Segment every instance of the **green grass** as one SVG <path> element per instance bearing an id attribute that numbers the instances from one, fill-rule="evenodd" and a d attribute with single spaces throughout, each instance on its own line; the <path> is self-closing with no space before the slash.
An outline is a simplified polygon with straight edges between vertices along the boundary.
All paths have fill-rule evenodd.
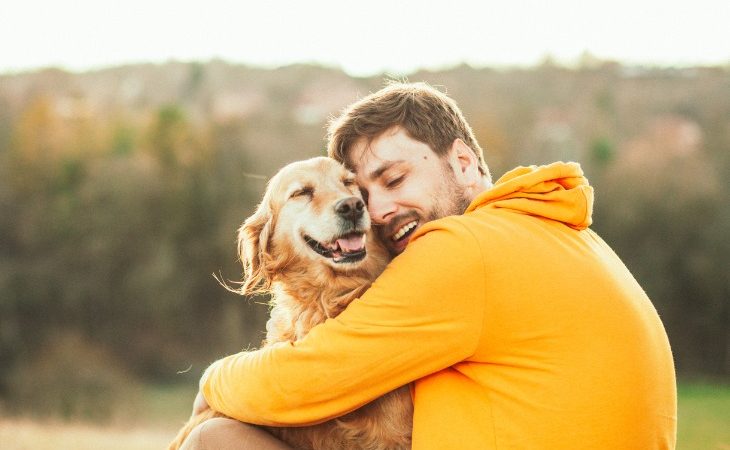
<path id="1" fill-rule="evenodd" d="M 140 389 L 131 389 L 134 395 L 129 395 L 115 405 L 111 420 L 107 422 L 89 422 L 83 419 L 63 420 L 59 418 L 6 417 L 0 416 L 0 448 L 10 450 L 32 449 L 37 450 L 153 450 L 166 448 L 190 415 L 193 401 L 197 388 L 195 382 L 182 385 L 160 386 L 146 386 Z"/>
<path id="2" fill-rule="evenodd" d="M 66 449 L 83 450 L 100 448 L 134 450 L 162 448 L 173 438 L 178 428 L 189 416 L 196 389 L 194 382 L 186 385 L 168 386 L 150 386 L 123 407 L 122 421 L 116 424 L 96 425 L 77 422 L 57 422 L 45 420 L 16 419 L 0 417 L 0 441 L 3 449 Z M 730 450 L 730 383 L 690 382 L 686 381 L 679 384 L 678 413 L 679 418 L 677 450 Z"/>
<path id="3" fill-rule="evenodd" d="M 679 382 L 678 395 L 678 450 L 730 450 L 730 383 L 726 384 L 704 382 Z M 145 412 L 141 413 L 147 421 L 161 424 L 170 423 L 171 418 L 178 420 L 188 417 L 195 392 L 195 385 L 166 387 L 153 387 L 148 389 Z"/>
<path id="4" fill-rule="evenodd" d="M 160 386 L 149 386 L 144 391 L 144 403 L 137 405 L 135 415 L 136 419 L 134 422 L 138 424 L 142 422 L 150 424 L 161 425 L 178 424 L 182 425 L 189 417 L 191 413 L 193 401 L 197 392 L 197 383 L 186 383 L 188 384 Z"/>
<path id="5" fill-rule="evenodd" d="M 684 381 L 679 383 L 678 394 L 678 450 L 730 450 L 730 384 L 693 381 Z M 169 424 L 171 419 L 179 422 L 188 417 L 195 392 L 195 385 L 166 387 L 152 387 L 147 390 L 145 411 L 140 413 L 148 423 Z"/>
<path id="6" fill-rule="evenodd" d="M 678 388 L 678 439 L 677 450 L 730 450 L 730 384 L 724 384 L 696 382 L 681 382 Z"/>

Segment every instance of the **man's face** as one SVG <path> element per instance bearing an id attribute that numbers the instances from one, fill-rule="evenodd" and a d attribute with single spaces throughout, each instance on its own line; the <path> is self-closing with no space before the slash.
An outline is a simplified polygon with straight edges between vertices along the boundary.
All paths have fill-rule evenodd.
<path id="1" fill-rule="evenodd" d="M 462 214 L 470 202 L 463 186 L 458 183 L 454 174 L 454 169 L 447 158 L 440 158 L 429 146 L 410 137 L 403 129 L 396 127 L 388 131 L 368 144 L 364 138 L 357 142 L 350 151 L 349 160 L 356 173 L 356 180 L 366 200 L 375 231 L 394 256 L 403 251 L 414 231 L 426 222 L 450 215 Z"/>

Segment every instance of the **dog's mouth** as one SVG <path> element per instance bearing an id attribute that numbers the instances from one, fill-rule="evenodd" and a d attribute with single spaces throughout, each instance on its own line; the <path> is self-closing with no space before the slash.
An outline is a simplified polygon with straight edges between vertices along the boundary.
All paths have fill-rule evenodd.
<path id="1" fill-rule="evenodd" d="M 351 263 L 361 261 L 366 255 L 366 236 L 364 232 L 352 232 L 335 239 L 327 243 L 323 243 L 316 240 L 305 234 L 303 236 L 304 240 L 313 251 L 322 256 L 331 260 L 336 263 Z"/>

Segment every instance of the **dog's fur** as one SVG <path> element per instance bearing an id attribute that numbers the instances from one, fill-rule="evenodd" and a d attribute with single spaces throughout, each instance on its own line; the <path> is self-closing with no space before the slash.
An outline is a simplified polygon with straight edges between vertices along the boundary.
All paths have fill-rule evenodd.
<path id="1" fill-rule="evenodd" d="M 370 232 L 370 221 L 351 173 L 332 159 L 321 157 L 290 164 L 282 169 L 270 181 L 262 201 L 255 213 L 239 229 L 239 253 L 244 266 L 244 280 L 238 292 L 242 294 L 271 293 L 271 316 L 266 326 L 267 333 L 264 345 L 300 339 L 314 326 L 341 313 L 351 301 L 360 296 L 383 269 L 388 260 L 387 253 Z M 265 427 L 268 431 L 296 449 L 378 450 L 410 448 L 412 421 L 412 406 L 409 387 L 404 386 L 344 416 L 318 425 L 303 427 Z M 184 427 L 169 449 L 177 449 L 195 426 L 210 418 L 224 416 L 210 409 L 192 418 Z"/>

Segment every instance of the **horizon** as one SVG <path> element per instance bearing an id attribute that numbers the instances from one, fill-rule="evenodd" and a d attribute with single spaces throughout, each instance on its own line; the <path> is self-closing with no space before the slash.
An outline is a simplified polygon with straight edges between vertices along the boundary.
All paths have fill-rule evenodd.
<path id="1" fill-rule="evenodd" d="M 341 66 L 314 61 L 293 61 L 278 65 L 272 64 L 268 65 L 252 63 L 243 61 L 234 61 L 217 57 L 206 59 L 195 59 L 187 60 L 172 58 L 166 60 L 148 61 L 128 61 L 106 65 L 83 67 L 66 67 L 59 65 L 51 65 L 5 70 L 0 69 L 0 77 L 11 76 L 19 76 L 50 71 L 57 71 L 77 75 L 100 72 L 128 67 L 143 66 L 164 66 L 170 64 L 179 64 L 188 65 L 199 64 L 204 65 L 216 63 L 265 71 L 284 69 L 297 66 L 304 66 L 339 71 L 353 78 L 365 78 L 381 76 L 406 77 L 422 72 L 443 72 L 457 69 L 464 66 L 475 70 L 489 70 L 506 72 L 524 70 L 533 70 L 548 65 L 567 70 L 579 70 L 583 68 L 596 68 L 606 65 L 614 64 L 626 69 L 636 69 L 650 71 L 679 71 L 697 69 L 716 69 L 730 70 L 730 60 L 724 62 L 687 64 L 667 64 L 632 62 L 598 58 L 591 54 L 584 55 L 573 60 L 558 60 L 548 54 L 533 63 L 517 64 L 492 64 L 486 65 L 472 64 L 463 61 L 439 66 L 427 67 L 417 67 L 407 72 L 384 71 L 361 74 L 349 72 Z"/>

